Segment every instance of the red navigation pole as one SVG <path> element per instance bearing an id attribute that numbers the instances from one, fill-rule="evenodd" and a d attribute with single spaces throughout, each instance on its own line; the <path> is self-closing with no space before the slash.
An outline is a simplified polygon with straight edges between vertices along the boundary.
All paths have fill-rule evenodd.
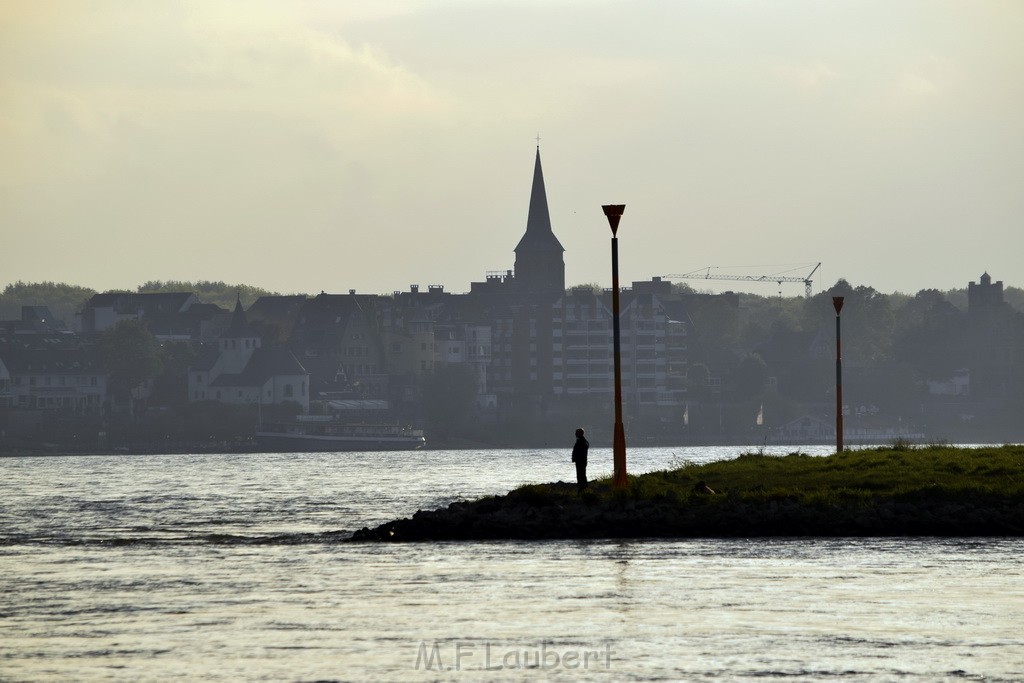
<path id="1" fill-rule="evenodd" d="M 613 348 L 614 362 L 614 385 L 615 415 L 613 445 L 613 488 L 623 489 L 627 486 L 626 465 L 626 448 L 622 412 L 620 333 L 619 296 L 618 256 L 617 229 L 626 205 L 602 205 L 603 210 L 608 220 L 613 236 L 611 241 L 612 263 Z"/>
<path id="2" fill-rule="evenodd" d="M 841 344 L 841 333 L 840 314 L 844 301 L 844 297 L 832 297 L 833 303 L 836 314 L 836 394 L 837 398 L 836 413 L 836 431 L 837 453 L 843 452 L 843 422 L 842 373 Z"/>

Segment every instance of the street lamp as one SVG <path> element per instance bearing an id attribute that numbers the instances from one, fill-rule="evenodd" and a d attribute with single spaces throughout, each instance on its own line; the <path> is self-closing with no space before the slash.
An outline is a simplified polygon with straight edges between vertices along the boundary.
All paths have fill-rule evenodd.
<path id="1" fill-rule="evenodd" d="M 612 265 L 613 346 L 614 366 L 614 385 L 615 415 L 613 445 L 613 489 L 623 489 L 627 486 L 626 469 L 626 449 L 624 429 L 622 419 L 621 365 L 620 338 L 619 291 L 617 229 L 626 205 L 602 205 L 603 210 L 608 220 L 613 235 L 611 241 Z"/>
<path id="2" fill-rule="evenodd" d="M 832 298 L 836 316 L 836 394 L 837 398 L 836 415 L 836 431 L 837 453 L 841 453 L 843 449 L 843 416 L 842 409 L 843 405 L 842 392 L 842 371 L 841 348 L 841 333 L 840 314 L 844 301 L 844 297 L 837 297 Z"/>

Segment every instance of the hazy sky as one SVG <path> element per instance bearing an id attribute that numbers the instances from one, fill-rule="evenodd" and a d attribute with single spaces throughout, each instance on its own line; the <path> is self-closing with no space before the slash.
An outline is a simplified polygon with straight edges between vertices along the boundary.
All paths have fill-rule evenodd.
<path id="1" fill-rule="evenodd" d="M 720 272 L 768 273 L 822 261 L 814 291 L 842 277 L 886 292 L 961 287 L 985 271 L 1010 286 L 1024 283 L 1024 2 L 858 0 L 773 2 L 596 0 L 275 1 L 0 0 L 0 282 L 56 280 L 102 289 L 135 286 L 149 279 L 211 279 L 252 284 L 284 292 L 390 292 L 417 283 L 463 293 L 487 271 L 511 268 L 526 219 L 538 132 L 553 228 L 565 248 L 567 283 L 610 283 L 609 232 L 600 204 L 626 203 L 619 239 L 623 282 L 717 266 Z M 776 286 L 728 286 L 772 295 Z"/>

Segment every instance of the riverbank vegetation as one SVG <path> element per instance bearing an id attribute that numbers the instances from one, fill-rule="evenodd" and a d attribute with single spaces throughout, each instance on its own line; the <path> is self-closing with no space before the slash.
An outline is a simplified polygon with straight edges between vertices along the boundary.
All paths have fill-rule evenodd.
<path id="1" fill-rule="evenodd" d="M 882 448 L 845 452 L 822 458 L 796 453 L 781 457 L 749 452 L 731 460 L 698 465 L 684 462 L 672 469 L 629 477 L 625 490 L 612 490 L 609 480 L 595 481 L 581 497 L 574 484 L 561 482 L 520 487 L 505 495 L 460 503 L 355 533 L 354 540 L 411 541 L 453 539 L 548 539 L 642 537 L 752 536 L 1024 535 L 1024 446 L 961 448 L 942 446 L 915 447 L 898 443 Z"/>

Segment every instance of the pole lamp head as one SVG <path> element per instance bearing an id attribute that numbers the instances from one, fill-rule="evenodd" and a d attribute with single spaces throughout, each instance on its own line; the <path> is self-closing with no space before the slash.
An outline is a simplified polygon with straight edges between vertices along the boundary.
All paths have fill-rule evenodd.
<path id="1" fill-rule="evenodd" d="M 844 297 L 835 296 L 837 297 L 832 297 L 833 305 L 837 316 L 839 316 L 844 302 Z"/>
<path id="2" fill-rule="evenodd" d="M 603 205 L 602 208 L 607 218 L 614 238 L 616 235 L 620 220 L 624 212 L 625 205 Z"/>

